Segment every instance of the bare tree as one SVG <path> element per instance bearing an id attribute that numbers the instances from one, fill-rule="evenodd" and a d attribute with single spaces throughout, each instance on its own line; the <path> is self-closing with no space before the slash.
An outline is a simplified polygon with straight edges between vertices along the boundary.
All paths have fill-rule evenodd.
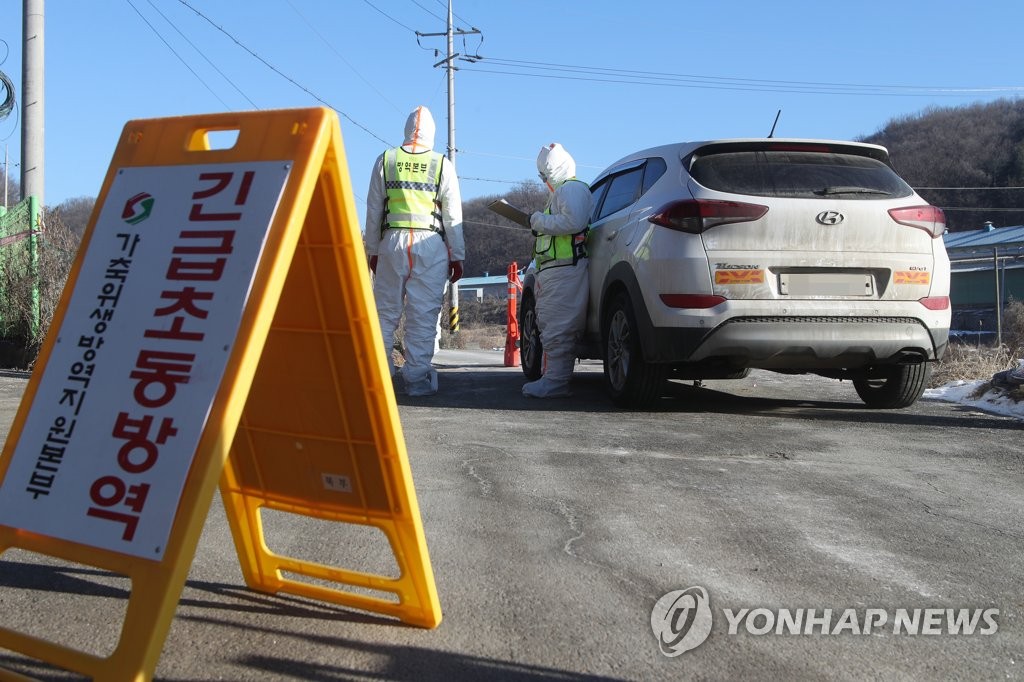
<path id="1" fill-rule="evenodd" d="M 51 324 L 56 311 L 80 242 L 80 236 L 71 230 L 57 214 L 43 221 L 43 230 L 34 236 L 34 243 L 28 238 L 0 247 L 6 250 L 0 269 L 0 323 L 2 336 L 21 352 L 10 354 L 9 363 L 29 368 L 33 365 Z"/>
<path id="2" fill-rule="evenodd" d="M 84 233 L 95 205 L 95 198 L 83 196 L 67 199 L 50 211 L 49 215 L 51 222 L 56 217 L 66 226 L 69 231 L 81 237 Z"/>
<path id="3" fill-rule="evenodd" d="M 1024 99 L 1004 99 L 989 103 L 950 108 L 930 108 L 919 114 L 892 120 L 880 131 L 863 139 L 889 148 L 894 167 L 912 186 L 927 188 L 919 191 L 925 200 L 947 210 L 947 224 L 951 232 L 981 228 L 987 219 L 999 225 L 1017 225 L 1024 222 L 1024 192 L 1018 189 L 1024 182 Z"/>
<path id="4" fill-rule="evenodd" d="M 20 187 L 17 181 L 9 176 L 5 169 L 0 169 L 0 198 L 0 202 L 3 202 L 6 196 L 6 204 L 0 204 L 9 206 L 17 203 L 20 199 Z"/>
<path id="5" fill-rule="evenodd" d="M 523 266 L 530 261 L 534 239 L 529 230 L 489 210 L 486 206 L 499 196 L 488 196 L 465 201 L 463 205 L 463 221 L 467 251 L 466 276 L 479 276 L 484 274 L 499 275 L 505 274 L 510 263 L 514 261 Z M 517 185 L 510 191 L 501 196 L 514 206 L 529 213 L 543 209 L 548 193 L 538 182 L 526 181 Z"/>

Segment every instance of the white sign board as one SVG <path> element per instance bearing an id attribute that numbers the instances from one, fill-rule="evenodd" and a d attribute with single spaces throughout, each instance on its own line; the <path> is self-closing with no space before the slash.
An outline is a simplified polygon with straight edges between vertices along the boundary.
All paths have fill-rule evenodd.
<path id="1" fill-rule="evenodd" d="M 290 163 L 264 162 L 130 168 L 119 170 L 100 212 L 68 306 L 0 491 L 0 524 L 142 558 L 162 559 L 187 475 L 236 338 L 262 249 L 290 170 Z"/>

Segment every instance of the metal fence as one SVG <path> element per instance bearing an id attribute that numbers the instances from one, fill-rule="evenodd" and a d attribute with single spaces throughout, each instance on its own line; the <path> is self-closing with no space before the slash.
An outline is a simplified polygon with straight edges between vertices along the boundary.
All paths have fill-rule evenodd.
<path id="1" fill-rule="evenodd" d="M 0 207 L 0 338 L 9 339 L 17 336 L 34 343 L 39 333 L 40 319 L 40 303 L 38 241 L 42 228 L 39 204 L 35 197 L 30 197 L 10 207 Z"/>

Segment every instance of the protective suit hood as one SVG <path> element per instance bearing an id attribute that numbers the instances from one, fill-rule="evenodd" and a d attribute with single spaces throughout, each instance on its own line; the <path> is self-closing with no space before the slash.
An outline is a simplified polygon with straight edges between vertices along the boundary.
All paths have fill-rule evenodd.
<path id="1" fill-rule="evenodd" d="M 411 153 L 433 150 L 436 127 L 431 112 L 424 106 L 419 106 L 410 113 L 405 125 L 403 149 Z"/>
<path id="2" fill-rule="evenodd" d="M 545 182 L 553 189 L 576 175 L 576 167 L 574 159 L 559 143 L 552 143 L 541 148 L 537 160 L 537 168 Z"/>

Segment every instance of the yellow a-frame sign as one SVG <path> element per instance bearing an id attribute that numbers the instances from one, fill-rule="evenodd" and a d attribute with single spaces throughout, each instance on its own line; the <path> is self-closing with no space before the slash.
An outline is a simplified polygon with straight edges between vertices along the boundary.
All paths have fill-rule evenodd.
<path id="1" fill-rule="evenodd" d="M 62 299 L 0 459 L 0 570 L 6 550 L 17 548 L 103 569 L 130 578 L 131 590 L 117 647 L 104 658 L 8 628 L 0 606 L 0 647 L 102 680 L 144 680 L 154 673 L 218 480 L 246 582 L 257 591 L 292 593 L 390 615 L 417 626 L 436 627 L 441 614 L 372 298 L 337 117 L 331 110 L 316 108 L 133 121 L 126 124 Z M 377 528 L 387 537 L 401 575 L 382 576 L 274 554 L 264 541 L 261 508 Z M 209 140 L 236 136 L 231 146 L 213 149 Z M 368 590 L 394 595 L 393 600 L 366 596 Z M 17 673 L 0 668 L 0 678 L 21 679 Z"/>

